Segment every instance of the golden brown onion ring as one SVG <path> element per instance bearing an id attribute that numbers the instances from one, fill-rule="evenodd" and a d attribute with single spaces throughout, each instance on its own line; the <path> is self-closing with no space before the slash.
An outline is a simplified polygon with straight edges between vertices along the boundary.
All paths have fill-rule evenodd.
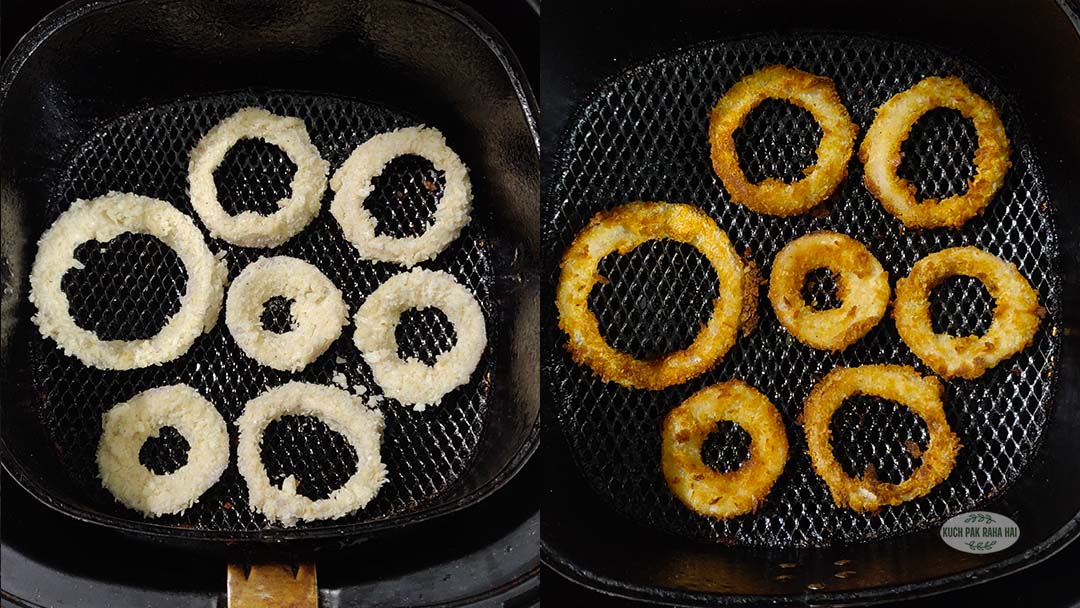
<path id="1" fill-rule="evenodd" d="M 672 493 L 689 508 L 702 515 L 723 519 L 754 511 L 768 493 L 783 470 L 787 460 L 788 444 L 784 423 L 778 411 L 768 399 L 753 387 L 739 380 L 732 380 L 699 390 L 669 413 L 663 422 L 661 462 L 664 476 Z M 749 458 L 735 470 L 725 473 L 718 472 L 703 462 L 701 456 L 702 445 L 721 420 L 737 423 L 751 438 Z"/>
<path id="2" fill-rule="evenodd" d="M 806 212 L 826 199 L 846 176 L 858 129 L 842 103 L 831 79 L 779 65 L 764 68 L 740 80 L 723 95 L 711 112 L 709 132 L 713 168 L 734 201 L 758 213 L 782 216 L 790 216 Z M 823 134 L 816 150 L 817 162 L 805 169 L 803 178 L 790 184 L 776 178 L 768 178 L 757 184 L 750 183 L 740 167 L 733 135 L 753 109 L 768 98 L 785 100 L 810 112 L 821 127 Z"/>
<path id="3" fill-rule="evenodd" d="M 740 316 L 743 306 L 744 267 L 727 236 L 708 215 L 692 205 L 659 202 L 634 202 L 596 215 L 578 235 L 563 256 L 556 298 L 560 317 L 559 326 L 569 336 L 566 346 L 576 363 L 587 365 L 602 377 L 628 387 L 656 390 L 681 383 L 710 369 L 734 344 L 740 324 Z M 716 271 L 721 288 L 719 297 L 714 300 L 712 316 L 689 347 L 651 360 L 641 360 L 609 346 L 600 333 L 597 318 L 589 308 L 588 295 L 599 279 L 598 266 L 601 259 L 613 251 L 625 255 L 648 240 L 670 239 L 691 245 L 704 255 Z"/>
<path id="4" fill-rule="evenodd" d="M 1014 265 L 975 247 L 958 247 L 935 252 L 917 261 L 908 276 L 897 281 L 893 315 L 900 337 L 923 362 L 945 379 L 959 377 L 970 379 L 979 377 L 988 369 L 1029 346 L 1046 311 L 1039 304 L 1037 293 Z M 955 336 L 935 333 L 931 322 L 929 297 L 933 289 L 949 277 L 955 275 L 970 276 L 981 281 L 995 302 L 991 326 L 984 335 Z"/>
<path id="5" fill-rule="evenodd" d="M 1002 185 L 1010 163 L 1010 144 L 997 111 L 985 100 L 971 91 L 956 77 L 929 77 L 891 98 L 878 108 L 876 116 L 860 147 L 859 158 L 865 164 L 864 182 L 868 189 L 888 211 L 910 228 L 959 227 L 976 215 L 982 212 Z M 916 188 L 896 174 L 902 160 L 901 144 L 908 136 L 913 125 L 928 111 L 940 107 L 954 109 L 973 122 L 978 138 L 978 148 L 974 154 L 975 176 L 969 181 L 966 193 L 941 199 L 915 200 Z"/>
<path id="6" fill-rule="evenodd" d="M 910 366 L 886 365 L 868 365 L 854 368 L 837 367 L 814 386 L 804 405 L 802 421 L 813 469 L 826 482 L 836 505 L 858 511 L 873 511 L 884 505 L 896 505 L 924 495 L 948 476 L 954 466 L 956 454 L 961 447 L 958 437 L 952 432 L 946 419 L 941 398 L 942 386 L 939 380 L 931 376 L 922 377 Z M 832 452 L 830 423 L 835 413 L 846 399 L 857 395 L 874 396 L 903 404 L 923 419 L 929 433 L 929 443 L 921 455 L 921 463 L 908 478 L 898 484 L 881 481 L 867 475 L 860 479 L 848 476 Z"/>

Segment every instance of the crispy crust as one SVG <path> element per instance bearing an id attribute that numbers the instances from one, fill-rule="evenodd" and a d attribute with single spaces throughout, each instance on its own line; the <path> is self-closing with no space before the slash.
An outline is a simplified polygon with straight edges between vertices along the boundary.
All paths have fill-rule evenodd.
<path id="1" fill-rule="evenodd" d="M 958 247 L 935 252 L 917 261 L 908 276 L 897 281 L 896 298 L 893 314 L 900 337 L 923 362 L 945 379 L 957 377 L 972 379 L 1030 345 L 1045 312 L 1038 302 L 1038 294 L 1021 274 L 1015 265 L 974 247 Z M 930 313 L 929 295 L 945 278 L 956 275 L 970 276 L 982 282 L 995 302 L 993 323 L 984 335 L 959 337 L 934 333 Z"/>
<path id="2" fill-rule="evenodd" d="M 723 95 L 711 112 L 709 130 L 712 165 L 734 202 L 741 204 L 758 213 L 782 216 L 798 215 L 812 209 L 827 198 L 845 178 L 858 130 L 840 99 L 831 79 L 779 65 L 771 65 L 743 78 Z M 805 169 L 803 178 L 790 184 L 774 178 L 768 178 L 757 184 L 750 183 L 740 168 L 733 135 L 753 109 L 767 98 L 783 99 L 812 113 L 824 132 L 816 150 L 817 162 Z"/>
<path id="3" fill-rule="evenodd" d="M 876 116 L 860 147 L 859 158 L 865 164 L 864 184 L 888 211 L 910 228 L 959 227 L 976 215 L 982 212 L 1002 185 L 1010 163 L 1010 144 L 996 109 L 984 99 L 971 91 L 956 77 L 929 77 L 891 98 L 878 108 Z M 916 200 L 914 186 L 896 174 L 902 160 L 901 144 L 908 136 L 914 123 L 928 111 L 940 107 L 956 109 L 973 122 L 978 136 L 978 148 L 974 156 L 975 176 L 968 183 L 967 193 L 941 199 Z"/>
<path id="4" fill-rule="evenodd" d="M 890 292 L 888 275 L 879 262 L 863 244 L 847 235 L 828 231 L 822 231 L 803 236 L 788 243 L 776 256 L 770 276 L 769 297 L 779 322 L 801 342 L 818 349 L 831 350 L 843 350 L 863 336 L 881 320 L 887 309 Z M 842 303 L 837 309 L 816 310 L 804 301 L 801 292 L 806 274 L 820 267 L 830 268 L 836 278 L 838 293 Z"/>
<path id="5" fill-rule="evenodd" d="M 661 462 L 664 476 L 672 493 L 689 508 L 700 514 L 720 519 L 724 519 L 754 511 L 764 499 L 783 470 L 788 457 L 788 444 L 784 423 L 778 411 L 768 399 L 753 387 L 739 380 L 731 380 L 698 391 L 669 413 L 663 422 Z M 750 456 L 738 469 L 721 474 L 704 463 L 701 458 L 702 445 L 711 432 L 716 430 L 716 423 L 724 420 L 735 422 L 751 436 Z"/>
<path id="6" fill-rule="evenodd" d="M 626 387 L 656 390 L 684 382 L 711 368 L 735 344 L 743 308 L 744 267 L 727 236 L 708 215 L 692 205 L 659 202 L 634 202 L 596 215 L 578 235 L 563 256 L 557 294 L 560 327 L 568 336 L 566 347 L 576 363 L 587 365 L 606 380 L 614 381 Z M 649 360 L 637 359 L 608 345 L 600 333 L 597 318 L 589 308 L 588 296 L 598 279 L 598 264 L 603 257 L 614 251 L 625 255 L 644 242 L 658 239 L 670 239 L 689 244 L 705 255 L 717 273 L 721 289 L 708 322 L 688 348 Z"/>
<path id="7" fill-rule="evenodd" d="M 885 505 L 897 505 L 926 494 L 950 474 L 961 446 L 958 438 L 951 430 L 946 419 L 941 398 L 943 387 L 935 377 L 922 377 L 910 366 L 884 365 L 868 365 L 854 368 L 837 367 L 815 385 L 805 403 L 802 418 L 809 453 L 814 470 L 826 482 L 836 505 L 859 511 L 873 511 Z M 867 475 L 860 479 L 848 476 L 833 454 L 829 425 L 835 413 L 847 398 L 856 395 L 876 396 L 903 404 L 922 418 L 928 430 L 929 438 L 927 449 L 920 454 L 922 463 L 908 478 L 898 484 L 884 482 Z"/>

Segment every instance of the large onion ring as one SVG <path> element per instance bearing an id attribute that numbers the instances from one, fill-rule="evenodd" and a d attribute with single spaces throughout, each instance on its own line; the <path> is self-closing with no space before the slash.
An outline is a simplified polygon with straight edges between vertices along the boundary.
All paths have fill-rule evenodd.
<path id="1" fill-rule="evenodd" d="M 336 193 L 331 203 L 330 211 L 341 227 L 346 237 L 363 258 L 394 263 L 407 267 L 435 257 L 450 243 L 457 238 L 462 228 L 469 223 L 472 196 L 468 170 L 437 129 L 422 127 L 410 127 L 376 135 L 356 148 L 331 179 L 331 187 Z M 444 191 L 436 206 L 433 224 L 420 236 L 399 238 L 387 235 L 376 235 L 376 220 L 362 204 L 373 191 L 372 182 L 392 160 L 403 155 L 419 155 L 430 161 L 435 169 L 443 173 Z"/>
<path id="2" fill-rule="evenodd" d="M 909 89 L 894 96 L 877 109 L 877 114 L 860 147 L 859 156 L 865 166 L 864 181 L 869 190 L 889 212 L 898 218 L 909 228 L 959 227 L 983 210 L 1001 187 L 1010 164 L 1010 145 L 998 113 L 992 105 L 971 91 L 956 77 L 928 77 Z M 902 159 L 901 145 L 918 119 L 930 110 L 939 107 L 956 109 L 973 122 L 978 138 L 978 148 L 974 155 L 975 177 L 969 181 L 966 193 L 945 198 L 916 201 L 916 188 L 896 174 Z"/>
<path id="3" fill-rule="evenodd" d="M 369 295 L 356 313 L 354 342 L 372 371 L 374 379 L 386 396 L 413 406 L 413 410 L 422 411 L 428 406 L 438 404 L 446 393 L 468 382 L 486 347 L 486 325 L 482 311 L 474 296 L 449 273 L 417 268 L 390 278 Z M 419 360 L 402 360 L 397 353 L 396 329 L 402 313 L 411 308 L 436 307 L 444 313 L 455 328 L 456 342 L 451 349 L 438 355 L 434 364 L 430 366 Z"/>
<path id="4" fill-rule="evenodd" d="M 890 291 L 888 275 L 879 262 L 862 243 L 846 235 L 834 232 L 822 231 L 803 236 L 788 243 L 775 257 L 769 283 L 769 297 L 779 321 L 789 332 L 802 342 L 818 349 L 843 350 L 863 336 L 881 320 L 888 306 Z M 806 275 L 821 266 L 830 269 L 835 277 L 838 295 L 842 303 L 837 309 L 816 310 L 804 301 L 801 292 Z"/>
<path id="5" fill-rule="evenodd" d="M 146 390 L 127 401 L 114 406 L 102 416 L 102 433 L 96 455 L 101 480 L 105 488 L 120 502 L 150 517 L 183 512 L 220 478 L 229 463 L 229 438 L 225 421 L 213 405 L 188 385 L 179 384 Z M 176 470 L 162 475 L 156 474 L 140 463 L 140 450 L 148 438 L 158 437 L 160 429 L 166 426 L 174 427 L 190 445 L 185 464 Z"/>
<path id="6" fill-rule="evenodd" d="M 191 152 L 189 163 L 189 191 L 192 205 L 212 236 L 240 246 L 266 248 L 278 246 L 302 231 L 319 212 L 330 166 L 321 156 L 317 148 L 312 144 L 304 122 L 299 118 L 278 116 L 259 108 L 244 108 L 224 120 L 209 131 Z M 230 216 L 219 202 L 213 174 L 231 148 L 242 138 L 258 138 L 283 150 L 297 167 L 291 181 L 291 195 L 276 202 L 278 210 L 267 216 L 248 210 Z"/>
<path id="7" fill-rule="evenodd" d="M 935 377 L 922 377 L 910 366 L 886 365 L 868 365 L 854 368 L 837 367 L 813 387 L 805 403 L 802 418 L 809 453 L 814 470 L 826 482 L 836 505 L 859 511 L 873 511 L 884 505 L 896 505 L 924 495 L 948 476 L 954 466 L 956 455 L 961 447 L 958 437 L 952 432 L 946 419 L 941 399 L 942 385 Z M 848 476 L 834 455 L 831 443 L 830 421 L 846 399 L 857 395 L 874 396 L 903 404 L 923 419 L 929 434 L 929 444 L 921 454 L 922 463 L 909 477 L 898 485 L 878 480 L 869 475 L 859 479 Z"/>
<path id="8" fill-rule="evenodd" d="M 663 422 L 661 463 L 664 476 L 672 493 L 689 508 L 702 515 L 724 519 L 754 511 L 768 493 L 785 467 L 788 454 L 788 443 L 784 423 L 775 406 L 755 388 L 738 379 L 700 389 L 668 414 Z M 701 458 L 702 445 L 720 421 L 731 421 L 738 425 L 751 436 L 750 457 L 734 471 L 721 473 L 706 465 Z"/>
<path id="9" fill-rule="evenodd" d="M 306 261 L 286 256 L 275 256 L 261 259 L 247 266 L 231 284 L 226 301 L 226 324 L 233 338 L 245 353 L 262 364 L 278 370 L 295 372 L 301 370 L 323 353 L 340 336 L 342 328 L 348 321 L 348 311 L 340 292 L 333 283 L 314 266 Z M 285 333 L 276 333 L 262 328 L 261 316 L 265 302 L 276 295 L 294 300 L 290 310 L 296 325 Z"/>
<path id="10" fill-rule="evenodd" d="M 383 415 L 377 410 L 368 408 L 360 398 L 334 387 L 297 382 L 292 382 L 269 390 L 248 402 L 236 423 L 239 431 L 237 466 L 247 485 L 250 505 L 272 521 L 291 527 L 299 520 L 309 521 L 339 518 L 366 506 L 386 481 L 386 469 L 381 459 L 380 447 L 384 425 Z M 261 444 L 264 431 L 269 424 L 284 416 L 311 416 L 317 418 L 333 431 L 342 435 L 354 449 L 357 457 L 356 470 L 348 480 L 324 499 L 314 500 L 297 493 L 298 480 L 292 475 L 285 478 L 280 489 L 272 485 L 261 459 Z"/>
<path id="11" fill-rule="evenodd" d="M 739 203 L 758 213 L 782 216 L 789 216 L 806 212 L 826 199 L 845 178 L 858 130 L 840 99 L 832 80 L 780 65 L 772 65 L 746 76 L 730 88 L 719 100 L 711 112 L 709 130 L 712 165 L 735 203 Z M 785 100 L 810 112 L 822 128 L 823 134 L 816 150 L 817 162 L 803 170 L 804 178 L 790 184 L 776 178 L 768 178 L 757 184 L 750 183 L 741 169 L 733 137 L 734 132 L 743 124 L 748 114 L 763 101 L 770 98 Z"/>
<path id="12" fill-rule="evenodd" d="M 1046 311 L 1039 304 L 1037 293 L 1014 265 L 975 247 L 958 247 L 935 252 L 917 261 L 908 276 L 897 281 L 893 315 L 900 337 L 922 361 L 945 379 L 959 377 L 970 379 L 979 377 L 988 369 L 1029 346 Z M 981 336 L 956 336 L 935 333 L 931 322 L 929 297 L 933 289 L 948 277 L 956 275 L 970 276 L 982 282 L 995 302 L 993 320 L 989 329 Z"/>
<path id="13" fill-rule="evenodd" d="M 196 338 L 214 326 L 220 310 L 227 273 L 226 264 L 212 253 L 192 220 L 166 202 L 138 195 L 113 192 L 92 200 L 76 200 L 41 237 L 30 278 L 31 288 L 29 298 L 39 309 L 32 318 L 42 335 L 53 339 L 68 354 L 76 357 L 86 365 L 103 369 L 122 370 L 146 367 L 173 360 L 188 350 Z M 159 239 L 177 253 L 187 272 L 187 284 L 179 309 L 156 335 L 147 339 L 129 340 L 102 340 L 92 332 L 78 326 L 70 314 L 68 298 L 61 287 L 62 278 L 69 270 L 83 268 L 73 254 L 79 245 L 92 240 L 105 243 L 124 233 L 149 234 Z"/>
<path id="14" fill-rule="evenodd" d="M 560 327 L 568 337 L 566 347 L 576 363 L 586 365 L 606 380 L 614 381 L 626 387 L 656 390 L 684 382 L 711 368 L 734 344 L 739 330 L 744 298 L 744 266 L 727 236 L 708 215 L 692 205 L 659 202 L 634 202 L 594 216 L 564 253 L 556 298 Z M 613 252 L 625 255 L 648 240 L 670 239 L 691 245 L 707 258 L 717 274 L 721 288 L 720 296 L 714 300 L 711 318 L 688 348 L 649 360 L 640 360 L 607 344 L 600 332 L 597 318 L 589 308 L 588 295 L 599 279 L 598 266 L 602 258 Z"/>

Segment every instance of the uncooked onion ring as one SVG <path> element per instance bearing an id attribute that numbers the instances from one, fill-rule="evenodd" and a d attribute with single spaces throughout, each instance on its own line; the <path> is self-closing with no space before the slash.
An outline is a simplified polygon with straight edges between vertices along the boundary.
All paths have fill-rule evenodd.
<path id="1" fill-rule="evenodd" d="M 240 110 L 211 129 L 198 143 L 191 153 L 189 163 L 189 189 L 192 205 L 212 236 L 243 247 L 276 247 L 302 231 L 319 212 L 330 166 L 321 156 L 317 148 L 312 144 L 303 120 L 298 118 L 277 116 L 263 109 L 250 107 Z M 230 216 L 219 203 L 214 172 L 234 145 L 243 138 L 258 138 L 283 150 L 297 167 L 291 181 L 291 195 L 276 202 L 278 210 L 268 216 L 247 210 Z"/>
<path id="2" fill-rule="evenodd" d="M 734 202 L 744 205 L 754 212 L 780 216 L 790 216 L 806 212 L 826 199 L 846 176 L 858 129 L 841 101 L 831 79 L 780 65 L 772 65 L 746 76 L 730 88 L 719 100 L 710 115 L 709 138 L 713 168 Z M 763 101 L 770 98 L 785 100 L 810 112 L 824 132 L 816 150 L 817 162 L 803 170 L 804 177 L 792 183 L 769 177 L 757 184 L 750 183 L 740 167 L 733 134 L 744 122 L 748 114 Z"/>
<path id="3" fill-rule="evenodd" d="M 822 231 L 800 237 L 788 243 L 775 257 L 769 283 L 769 297 L 779 322 L 801 342 L 818 349 L 843 350 L 863 336 L 881 320 L 888 306 L 890 291 L 888 275 L 879 262 L 863 244 L 847 235 L 828 231 Z M 829 269 L 835 278 L 841 306 L 833 309 L 817 310 L 804 301 L 801 292 L 807 273 L 822 267 Z"/>
<path id="4" fill-rule="evenodd" d="M 433 258 L 458 236 L 462 228 L 469 223 L 472 196 L 468 170 L 437 129 L 424 127 L 410 127 L 376 135 L 357 147 L 333 176 L 330 183 L 336 193 L 329 208 L 350 242 L 363 258 L 394 263 L 407 267 Z M 418 155 L 430 161 L 435 169 L 443 173 L 444 189 L 434 211 L 434 222 L 422 235 L 402 238 L 376 234 L 376 221 L 362 203 L 373 191 L 373 181 L 393 159 L 404 155 Z"/>
<path id="5" fill-rule="evenodd" d="M 296 382 L 292 382 L 269 390 L 248 402 L 236 423 L 239 433 L 237 452 L 237 466 L 247 485 L 250 505 L 272 521 L 291 527 L 299 520 L 309 521 L 340 518 L 366 506 L 386 481 L 386 469 L 381 459 L 380 447 L 384 425 L 383 415 L 376 409 L 369 409 L 363 400 L 335 387 Z M 315 500 L 297 493 L 298 481 L 292 474 L 285 478 L 280 489 L 273 486 L 261 458 L 261 444 L 264 432 L 268 424 L 284 416 L 309 416 L 317 418 L 333 431 L 343 436 L 355 450 L 357 459 L 355 472 L 346 482 L 323 499 Z"/>
<path id="6" fill-rule="evenodd" d="M 635 202 L 595 215 L 564 253 L 556 296 L 560 327 L 568 337 L 566 347 L 576 363 L 586 365 L 606 380 L 614 381 L 626 387 L 656 390 L 684 382 L 710 369 L 734 345 L 739 329 L 744 300 L 744 266 L 727 236 L 707 214 L 692 205 L 659 202 Z M 668 239 L 691 245 L 706 257 L 716 272 L 721 289 L 719 297 L 714 300 L 711 317 L 688 348 L 653 359 L 641 360 L 611 347 L 601 335 L 597 318 L 590 309 L 588 300 L 590 292 L 599 279 L 598 266 L 602 258 L 613 252 L 625 255 L 646 241 Z"/>
<path id="7" fill-rule="evenodd" d="M 1030 345 L 1046 311 L 1039 304 L 1037 293 L 1014 265 L 975 247 L 958 247 L 935 252 L 917 261 L 908 276 L 897 281 L 893 315 L 900 337 L 923 362 L 945 379 L 957 377 L 973 379 Z M 982 282 L 995 302 L 992 323 L 983 335 L 956 336 L 935 333 L 932 325 L 929 300 L 932 290 L 948 277 L 956 275 L 970 276 Z"/>
<path id="8" fill-rule="evenodd" d="M 868 365 L 854 368 L 837 367 L 814 386 L 804 405 L 802 421 L 812 464 L 817 474 L 826 482 L 836 505 L 859 511 L 871 511 L 885 505 L 897 505 L 926 494 L 948 476 L 954 466 L 956 455 L 961 447 L 958 437 L 950 430 L 941 400 L 942 386 L 939 380 L 931 376 L 922 378 L 911 366 L 885 365 Z M 830 425 L 833 416 L 847 398 L 858 395 L 875 396 L 902 404 L 921 417 L 928 429 L 929 443 L 921 455 L 921 464 L 900 484 L 887 483 L 867 475 L 860 479 L 847 475 L 833 453 Z"/>
<path id="9" fill-rule="evenodd" d="M 262 364 L 278 370 L 295 372 L 301 370 L 323 353 L 340 335 L 343 326 L 347 324 L 348 311 L 340 292 L 333 283 L 314 266 L 306 261 L 286 256 L 275 256 L 261 259 L 247 266 L 231 284 L 226 301 L 226 324 L 233 338 L 246 354 Z M 276 333 L 263 328 L 261 316 L 265 302 L 276 295 L 292 300 L 291 313 L 296 325 L 284 333 Z"/>
<path id="10" fill-rule="evenodd" d="M 699 514 L 724 519 L 754 511 L 767 495 L 785 467 L 788 454 L 788 443 L 784 423 L 775 406 L 755 388 L 738 379 L 700 389 L 668 414 L 663 422 L 661 463 L 664 476 L 673 494 L 688 507 Z M 706 465 L 701 458 L 702 445 L 720 421 L 734 422 L 751 437 L 749 458 L 733 471 L 722 473 Z"/>
<path id="11" fill-rule="evenodd" d="M 53 339 L 68 354 L 76 357 L 86 365 L 103 369 L 120 370 L 146 367 L 173 360 L 187 351 L 197 337 L 215 325 L 221 305 L 227 272 L 225 264 L 208 249 L 202 234 L 191 219 L 166 202 L 133 194 L 113 192 L 92 200 L 78 200 L 55 221 L 41 237 L 30 278 L 31 288 L 29 298 L 38 308 L 32 318 L 42 335 Z M 154 337 L 134 340 L 102 340 L 92 332 L 78 326 L 69 311 L 69 301 L 61 286 L 62 277 L 70 270 L 84 267 L 73 255 L 79 245 L 92 240 L 105 243 L 124 233 L 149 234 L 159 239 L 177 253 L 187 272 L 187 285 L 178 310 Z"/>
<path id="12" fill-rule="evenodd" d="M 225 421 L 213 405 L 192 388 L 182 383 L 143 391 L 128 401 L 116 405 L 102 415 L 102 433 L 96 455 L 102 485 L 120 502 L 150 517 L 182 512 L 193 505 L 205 491 L 215 484 L 229 464 L 229 438 Z M 182 435 L 190 446 L 185 464 L 174 471 L 159 476 L 140 463 L 140 451 L 147 439 L 158 437 L 161 427 L 173 427 Z"/>
<path id="13" fill-rule="evenodd" d="M 889 212 L 898 218 L 909 228 L 959 227 L 983 210 L 1001 187 L 1010 164 L 1010 145 L 998 113 L 992 105 L 969 89 L 956 77 L 928 77 L 905 91 L 893 96 L 880 107 L 860 147 L 859 156 L 865 166 L 864 181 L 869 190 Z M 978 138 L 978 148 L 974 154 L 975 175 L 968 183 L 967 192 L 941 199 L 915 200 L 916 188 L 896 174 L 902 160 L 901 144 L 908 136 L 912 127 L 926 112 L 939 107 L 954 109 L 973 122 Z"/>
<path id="14" fill-rule="evenodd" d="M 375 381 L 387 396 L 422 412 L 427 406 L 438 404 L 448 392 L 468 382 L 486 347 L 486 325 L 482 311 L 474 296 L 451 275 L 445 272 L 417 268 L 390 278 L 367 297 L 355 315 L 354 343 L 371 369 Z M 402 360 L 398 355 L 395 331 L 402 313 L 412 308 L 435 307 L 442 311 L 454 326 L 457 340 L 451 349 L 438 355 L 433 366 L 416 359 Z"/>

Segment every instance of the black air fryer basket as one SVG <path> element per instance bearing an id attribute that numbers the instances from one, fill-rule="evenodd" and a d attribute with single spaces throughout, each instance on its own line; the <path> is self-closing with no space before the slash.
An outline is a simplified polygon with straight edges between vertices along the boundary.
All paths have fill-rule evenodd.
<path id="1" fill-rule="evenodd" d="M 1042 559 L 1076 536 L 1080 523 L 1076 447 L 1080 427 L 1075 305 L 1080 296 L 1077 270 L 1080 216 L 1072 204 L 1080 189 L 1065 169 L 1080 159 L 1080 118 L 1073 103 L 1080 88 L 1080 41 L 1070 7 L 1043 1 L 1026 10 L 995 1 L 973 13 L 957 2 L 903 8 L 904 17 L 857 3 L 683 3 L 634 2 L 603 10 L 551 3 L 545 21 L 544 77 L 544 207 L 545 290 L 542 310 L 546 460 L 543 540 L 546 562 L 566 577 L 611 594 L 689 605 L 760 600 L 842 602 L 909 596 L 985 580 Z M 792 239 L 815 230 L 843 231 L 868 245 L 896 283 L 919 257 L 947 247 L 972 244 L 1016 263 L 1037 290 L 1048 313 L 1032 346 L 976 380 L 946 382 L 946 413 L 964 445 L 951 476 L 926 496 L 874 513 L 838 509 L 810 465 L 798 418 L 810 387 L 836 365 L 901 364 L 932 374 L 900 340 L 889 317 L 843 353 L 826 353 L 801 345 L 779 325 L 762 290 L 757 329 L 741 338 L 716 368 L 678 387 L 650 393 L 604 382 L 567 355 L 553 302 L 561 253 L 593 214 L 636 199 L 694 203 L 718 221 L 740 252 L 768 273 L 777 250 Z M 853 160 L 846 180 L 819 212 L 791 218 L 764 217 L 731 203 L 710 165 L 706 134 L 710 107 L 738 78 L 775 62 L 831 77 L 863 136 L 879 104 L 927 75 L 956 75 L 999 108 L 1013 145 L 1012 169 L 988 211 L 959 230 L 907 231 L 864 189 L 859 161 Z M 691 512 L 670 494 L 660 472 L 660 422 L 666 413 L 701 387 L 732 378 L 743 379 L 769 395 L 786 423 L 791 452 L 783 475 L 755 513 L 720 522 Z M 702 256 L 688 246 L 659 241 L 600 262 L 604 282 L 590 294 L 602 333 L 615 347 L 645 358 L 686 347 L 708 315 L 717 279 Z M 926 425 L 903 407 L 862 397 L 843 405 L 831 425 L 837 457 L 850 475 L 873 467 L 880 479 L 899 482 L 919 463 L 912 444 L 926 448 Z M 820 130 L 806 112 L 780 102 L 765 102 L 735 135 L 742 167 L 752 182 L 768 176 L 795 179 L 812 160 Z M 970 174 L 975 132 L 956 112 L 937 110 L 918 123 L 905 144 L 902 174 L 918 186 L 921 198 L 961 192 Z M 1020 525 L 1019 543 L 999 553 L 972 555 L 949 548 L 937 534 L 941 522 L 977 508 L 1006 514 Z M 952 279 L 934 292 L 931 309 L 938 332 L 979 333 L 988 327 L 990 299 L 974 280 Z M 708 456 L 718 467 L 733 467 L 746 456 L 748 437 L 723 426 L 722 449 Z M 828 307 L 827 277 L 804 295 Z"/>

